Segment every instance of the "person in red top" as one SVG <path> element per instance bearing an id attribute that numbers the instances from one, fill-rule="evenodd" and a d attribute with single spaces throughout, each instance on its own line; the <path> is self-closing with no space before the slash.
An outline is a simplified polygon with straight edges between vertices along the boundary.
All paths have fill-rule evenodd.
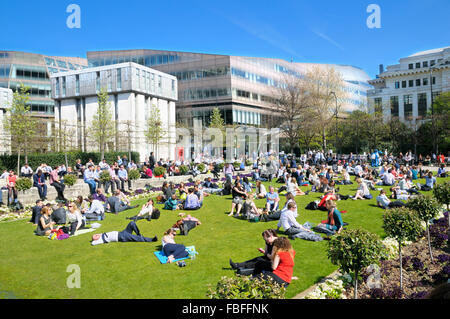
<path id="1" fill-rule="evenodd" d="M 279 237 L 273 242 L 272 265 L 273 272 L 264 270 L 262 273 L 262 277 L 266 279 L 270 277 L 276 282 L 286 287 L 290 284 L 293 277 L 293 270 L 294 264 L 295 252 L 293 248 L 290 243 L 289 239 L 285 237 Z"/>
<path id="2" fill-rule="evenodd" d="M 12 205 L 15 201 L 16 200 L 18 195 L 17 190 L 15 186 L 16 185 L 17 175 L 16 176 L 13 170 L 11 170 L 8 177 L 7 178 L 8 198 L 8 205 Z"/>

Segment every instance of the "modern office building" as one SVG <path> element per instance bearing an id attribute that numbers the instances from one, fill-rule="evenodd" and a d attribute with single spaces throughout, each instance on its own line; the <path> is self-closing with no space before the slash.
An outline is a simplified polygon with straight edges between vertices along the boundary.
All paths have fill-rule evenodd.
<path id="1" fill-rule="evenodd" d="M 54 102 L 51 97 L 51 90 L 50 75 L 56 73 L 82 69 L 87 67 L 87 60 L 83 58 L 71 57 L 56 57 L 24 52 L 10 51 L 0 51 L 0 87 L 7 88 L 16 91 L 20 85 L 22 83 L 29 88 L 29 105 L 32 115 L 40 120 L 40 124 L 36 131 L 36 141 L 39 137 L 41 142 L 32 143 L 34 148 L 32 151 L 45 152 L 53 149 L 51 141 L 52 133 L 52 123 L 54 119 Z"/>
<path id="2" fill-rule="evenodd" d="M 369 104 L 373 110 L 382 111 L 386 120 L 392 117 L 398 117 L 401 121 L 410 122 L 421 121 L 431 107 L 433 101 L 440 93 L 450 91 L 450 47 L 445 47 L 416 53 L 407 57 L 400 59 L 399 64 L 388 66 L 385 71 L 380 65 L 380 73 L 376 79 L 368 81 L 375 88 L 368 91 Z"/>
<path id="3" fill-rule="evenodd" d="M 98 151 L 98 144 L 93 144 L 88 132 L 94 115 L 98 109 L 98 94 L 103 88 L 108 94 L 111 113 L 116 125 L 116 134 L 109 143 L 107 151 L 136 151 L 140 153 L 140 161 L 147 159 L 151 151 L 155 151 L 155 157 L 175 159 L 176 127 L 175 103 L 177 99 L 177 78 L 164 73 L 132 62 L 128 62 L 54 74 L 51 76 L 52 96 L 56 104 L 55 111 L 55 122 L 62 128 L 63 123 L 71 123 L 74 133 L 75 147 L 85 151 Z M 145 134 L 147 119 L 155 114 L 152 110 L 152 106 L 156 106 L 159 110 L 164 137 L 155 145 L 145 139 Z"/>
<path id="4" fill-rule="evenodd" d="M 13 98 L 13 93 L 11 89 L 3 88 L 0 87 L 0 154 L 10 154 L 11 150 L 11 138 L 9 134 L 4 130 L 4 119 L 6 115 L 7 110 L 11 105 Z"/>
<path id="5" fill-rule="evenodd" d="M 245 57 L 209 54 L 153 50 L 126 50 L 122 51 L 110 51 L 88 52 L 87 56 L 90 67 L 95 67 L 125 62 L 133 62 L 150 67 L 175 76 L 178 80 L 177 122 L 181 122 L 190 127 L 200 123 L 204 126 L 208 126 L 212 112 L 216 106 L 220 109 L 226 124 L 234 124 L 270 127 L 280 119 L 283 115 L 274 112 L 273 98 L 280 82 L 286 74 L 302 77 L 313 64 L 288 62 L 280 59 Z M 366 82 L 371 78 L 362 70 L 352 66 L 330 65 L 340 72 L 345 82 L 344 90 L 348 93 L 346 99 L 340 102 L 344 111 L 350 112 L 367 103 L 366 91 L 372 87 Z"/>

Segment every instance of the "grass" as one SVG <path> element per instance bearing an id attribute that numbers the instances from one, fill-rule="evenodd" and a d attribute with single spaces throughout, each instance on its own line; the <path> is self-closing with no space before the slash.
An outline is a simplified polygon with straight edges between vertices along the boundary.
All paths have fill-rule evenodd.
<path id="1" fill-rule="evenodd" d="M 187 246 L 194 245 L 199 254 L 195 260 L 188 260 L 186 267 L 180 268 L 173 264 L 161 265 L 152 252 L 160 249 L 163 232 L 172 226 L 178 218 L 179 211 L 161 211 L 161 218 L 149 222 L 143 219 L 137 223 L 141 231 L 146 237 L 159 236 L 156 243 L 113 243 L 95 246 L 90 245 L 91 232 L 61 241 L 38 237 L 33 234 L 34 226 L 23 220 L 0 224 L 0 298 L 106 299 L 110 298 L 129 299 L 205 299 L 209 284 L 215 286 L 222 276 L 235 276 L 229 265 L 229 258 L 238 263 L 260 255 L 256 248 L 265 246 L 261 234 L 266 228 L 276 228 L 277 221 L 265 223 L 252 223 L 227 216 L 231 206 L 231 196 L 219 196 L 213 195 L 206 198 L 202 209 L 190 213 L 201 220 L 202 224 L 190 232 L 188 236 L 176 236 L 175 241 Z M 300 279 L 292 281 L 285 297 L 292 298 L 338 268 L 327 259 L 327 241 L 313 242 L 297 239 L 291 242 L 296 252 L 294 275 Z M 376 191 L 371 191 L 375 199 L 338 201 L 338 209 L 349 211 L 341 216 L 349 224 L 348 228 L 362 227 L 383 237 L 382 222 L 383 210 L 375 206 Z M 311 192 L 309 196 L 296 196 L 299 209 L 298 222 L 303 223 L 308 221 L 315 225 L 326 218 L 326 212 L 304 210 L 309 201 L 317 200 L 320 194 Z M 117 215 L 108 214 L 98 232 L 122 231 L 129 221 L 124 218 L 138 213 L 137 208 Z M 77 264 L 81 270 L 81 288 L 68 288 L 66 283 L 71 273 L 66 272 L 68 265 Z M 341 194 L 355 194 L 356 184 L 341 187 Z M 256 200 L 257 207 L 265 206 L 265 200 Z M 135 204 L 144 204 L 143 200 Z M 286 201 L 283 197 L 281 205 Z M 301 187 L 306 190 L 311 188 Z"/>

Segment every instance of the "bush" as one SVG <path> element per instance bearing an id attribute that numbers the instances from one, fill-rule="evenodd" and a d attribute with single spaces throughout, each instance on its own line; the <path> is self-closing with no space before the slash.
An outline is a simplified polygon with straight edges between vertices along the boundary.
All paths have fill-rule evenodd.
<path id="1" fill-rule="evenodd" d="M 253 166 L 252 160 L 251 162 L 248 158 L 245 162 L 245 165 L 248 166 Z"/>
<path id="2" fill-rule="evenodd" d="M 380 259 L 383 248 L 380 238 L 375 234 L 373 234 L 363 229 L 354 229 L 350 230 L 345 230 L 341 233 L 333 237 L 328 243 L 328 257 L 332 263 L 339 266 L 341 270 L 345 273 L 353 272 L 355 281 L 355 300 L 357 296 L 357 287 L 358 273 L 371 264 L 378 264 Z"/>
<path id="3" fill-rule="evenodd" d="M 287 289 L 275 282 L 272 278 L 268 278 L 267 280 L 259 278 L 253 278 L 249 276 L 241 276 L 237 275 L 235 278 L 223 277 L 221 279 L 217 284 L 214 290 L 210 286 L 207 297 L 211 299 L 284 299 L 286 290 Z"/>
<path id="4" fill-rule="evenodd" d="M 427 222 L 435 218 L 439 214 L 440 208 L 439 202 L 434 198 L 429 195 L 421 195 L 410 199 L 407 203 L 407 207 L 414 211 L 422 221 Z"/>
<path id="5" fill-rule="evenodd" d="M 446 205 L 448 210 L 450 203 L 450 181 L 447 181 L 447 182 L 440 184 L 435 185 L 433 189 L 433 194 L 437 201 L 442 205 Z"/>
<path id="6" fill-rule="evenodd" d="M 160 176 L 164 176 L 162 175 L 166 174 L 166 170 L 165 168 L 161 166 L 158 166 L 154 168 L 153 174 L 157 177 Z"/>
<path id="7" fill-rule="evenodd" d="M 180 173 L 181 175 L 185 175 L 187 174 L 189 170 L 188 166 L 184 165 L 180 165 L 179 168 Z"/>
<path id="8" fill-rule="evenodd" d="M 135 180 L 139 179 L 141 175 L 140 174 L 139 170 L 137 169 L 132 169 L 128 172 L 128 176 L 130 180 Z"/>
<path id="9" fill-rule="evenodd" d="M 236 162 L 233 163 L 234 169 L 239 169 L 241 164 L 241 163 L 236 161 Z"/>
<path id="10" fill-rule="evenodd" d="M 100 180 L 102 184 L 111 180 L 111 176 L 108 170 L 101 170 L 99 177 Z"/>
<path id="11" fill-rule="evenodd" d="M 203 173 L 206 167 L 204 163 L 199 163 L 197 167 L 200 172 Z"/>
<path id="12" fill-rule="evenodd" d="M 64 177 L 64 184 L 70 187 L 74 185 L 77 181 L 78 179 L 76 175 L 72 174 L 66 174 Z"/>
<path id="13" fill-rule="evenodd" d="M 23 178 L 18 178 L 16 181 L 16 187 L 17 191 L 24 191 L 30 189 L 33 185 L 32 180 L 29 178 L 25 178 L 25 177 Z"/>
<path id="14" fill-rule="evenodd" d="M 219 163 L 218 166 L 219 170 L 221 170 L 222 171 L 225 165 L 224 163 Z"/>

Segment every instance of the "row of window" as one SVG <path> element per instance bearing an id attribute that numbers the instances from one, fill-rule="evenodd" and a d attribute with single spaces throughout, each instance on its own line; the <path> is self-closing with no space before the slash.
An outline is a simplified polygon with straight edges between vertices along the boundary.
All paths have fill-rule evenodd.
<path id="1" fill-rule="evenodd" d="M 226 66 L 222 66 L 224 67 L 219 67 L 207 69 L 199 70 L 188 71 L 172 72 L 170 74 L 176 77 L 177 77 L 178 81 L 186 81 L 200 79 L 210 77 L 222 76 L 231 74 L 230 73 L 230 67 Z"/>
<path id="2" fill-rule="evenodd" d="M 21 79 L 41 80 L 49 80 L 49 77 L 46 71 L 29 70 L 20 68 L 16 68 L 16 72 L 15 77 Z"/>
<path id="3" fill-rule="evenodd" d="M 403 80 L 402 82 L 398 81 L 395 82 L 395 89 L 400 89 L 400 87 L 401 85 L 401 88 L 414 87 L 414 86 L 418 87 L 421 86 L 425 86 L 429 85 L 429 80 L 430 80 L 427 76 L 426 78 L 420 79 Z M 432 77 L 432 85 L 435 85 L 436 83 L 436 77 Z"/>
<path id="4" fill-rule="evenodd" d="M 426 116 L 428 106 L 427 101 L 427 93 L 417 93 L 417 104 L 418 116 L 422 117 Z M 403 99 L 404 117 L 407 118 L 413 116 L 413 94 L 406 94 L 408 95 L 403 95 Z M 390 110 L 391 116 L 396 117 L 400 117 L 399 110 L 399 96 L 390 96 Z M 375 110 L 378 112 L 382 112 L 382 98 L 375 98 L 374 100 Z M 433 92 L 433 99 L 439 96 L 440 92 Z"/>
<path id="5" fill-rule="evenodd" d="M 188 101 L 189 100 L 194 100 L 207 99 L 211 98 L 220 97 L 231 96 L 231 90 L 228 88 L 217 88 L 203 89 L 197 88 L 199 89 L 189 89 L 185 90 L 182 92 L 180 92 L 180 100 Z"/>
<path id="6" fill-rule="evenodd" d="M 6 64 L 0 64 L 0 78 L 9 78 L 10 74 L 10 65 L 8 64 L 4 65 Z"/>
<path id="7" fill-rule="evenodd" d="M 72 64 L 72 63 L 60 60 L 54 60 L 56 59 L 46 57 L 45 60 L 47 66 L 52 67 L 56 67 L 66 69 L 75 70 L 79 70 L 85 68 L 85 66 L 80 65 L 76 64 Z"/>
<path id="8" fill-rule="evenodd" d="M 408 65 L 408 69 L 413 70 L 411 69 L 427 68 L 435 65 L 436 64 L 436 60 L 432 60 L 428 61 L 425 61 L 413 63 L 411 63 Z M 438 63 L 442 62 L 442 59 L 438 59 L 437 61 Z"/>
<path id="9" fill-rule="evenodd" d="M 164 54 L 166 55 L 157 55 L 135 56 L 127 56 L 113 57 L 99 58 L 89 59 L 89 67 L 96 67 L 115 64 L 128 62 L 132 62 L 146 66 L 151 66 L 156 65 L 167 64 L 175 62 L 180 60 L 180 57 L 177 55 Z"/>

